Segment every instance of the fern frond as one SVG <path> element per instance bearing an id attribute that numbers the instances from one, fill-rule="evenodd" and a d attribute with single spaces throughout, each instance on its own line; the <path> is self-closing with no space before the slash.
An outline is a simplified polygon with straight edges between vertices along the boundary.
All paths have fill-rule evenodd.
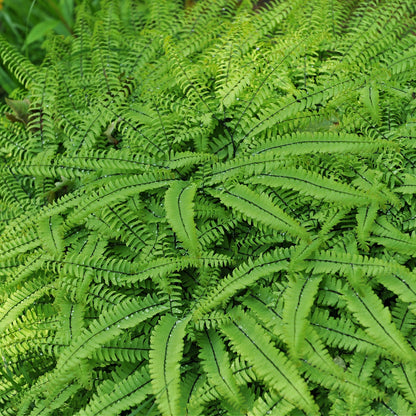
<path id="1" fill-rule="evenodd" d="M 27 87 L 36 80 L 39 71 L 29 60 L 25 58 L 21 55 L 13 48 L 10 45 L 2 35 L 0 38 L 0 48 L 1 52 L 0 57 L 4 65 L 7 65 L 15 76 L 18 81 Z"/>
<path id="2" fill-rule="evenodd" d="M 151 393 L 151 388 L 150 377 L 141 368 L 121 381 L 116 382 L 112 380 L 108 380 L 97 387 L 97 392 L 88 403 L 85 409 L 77 413 L 78 416 L 113 415 L 118 415 L 122 412 L 136 405 L 141 404 L 146 397 Z"/>
<path id="3" fill-rule="evenodd" d="M 28 397 L 32 397 L 42 391 L 49 390 L 48 398 L 44 400 L 39 401 L 34 414 L 42 414 L 46 408 L 59 407 L 63 392 L 62 383 L 65 379 L 67 383 L 74 379 L 75 374 L 73 370 L 82 362 L 82 360 L 91 356 L 93 352 L 122 333 L 123 329 L 134 327 L 140 322 L 166 310 L 166 305 L 162 304 L 156 299 L 149 297 L 145 299 L 127 299 L 116 306 L 108 313 L 95 320 L 77 336 L 72 341 L 68 348 L 63 351 L 53 372 L 46 375 L 45 379 L 40 379 L 38 383 L 34 385 Z M 70 389 L 70 396 L 81 387 L 75 383 Z"/>
<path id="4" fill-rule="evenodd" d="M 413 323 L 416 318 L 414 314 L 410 312 L 408 304 L 400 301 L 396 301 L 398 302 L 391 308 L 392 317 L 394 323 L 397 327 L 405 336 L 409 334 L 413 327 Z"/>
<path id="5" fill-rule="evenodd" d="M 183 414 L 180 408 L 181 388 L 180 361 L 181 361 L 184 342 L 185 330 L 190 318 L 180 320 L 173 316 L 169 315 L 164 315 L 154 329 L 151 340 L 151 350 L 149 356 L 149 365 L 152 378 L 151 382 L 154 394 L 161 414 L 173 416 Z"/>
<path id="6" fill-rule="evenodd" d="M 375 222 L 373 226 L 373 235 L 369 240 L 376 243 L 381 245 L 389 249 L 399 253 L 412 255 L 415 250 L 415 240 L 414 236 L 410 236 L 402 232 L 389 223 L 386 218 L 380 216 Z"/>
<path id="7" fill-rule="evenodd" d="M 134 176 L 131 176 L 115 180 L 94 194 L 84 199 L 82 204 L 78 208 L 78 210 L 68 217 L 67 222 L 70 224 L 74 224 L 93 212 L 105 206 L 124 200 L 133 195 L 139 192 L 166 186 L 174 179 L 165 174 L 155 175 L 149 175 L 145 174 L 139 178 Z"/>
<path id="8" fill-rule="evenodd" d="M 277 251 L 271 254 L 260 257 L 254 261 L 249 260 L 247 263 L 235 269 L 233 273 L 218 283 L 217 286 L 209 290 L 206 297 L 198 302 L 194 307 L 193 316 L 195 322 L 205 314 L 209 312 L 218 305 L 226 301 L 240 290 L 262 278 L 278 272 L 287 268 L 290 255 L 288 250 Z"/>
<path id="9" fill-rule="evenodd" d="M 345 291 L 346 300 L 349 308 L 359 322 L 364 326 L 366 331 L 379 347 L 390 348 L 390 354 L 393 353 L 401 361 L 405 363 L 410 362 L 414 359 L 414 351 L 406 340 L 398 330 L 391 320 L 391 316 L 388 309 L 382 305 L 381 300 L 373 293 L 368 288 L 365 296 L 361 296 L 352 289 Z"/>
<path id="10" fill-rule="evenodd" d="M 413 404 L 409 402 L 405 399 L 399 393 L 395 393 L 388 402 L 386 401 L 382 401 L 377 410 L 382 414 L 389 415 L 393 413 L 399 414 L 401 413 L 406 414 L 410 414 L 416 410 Z"/>
<path id="11" fill-rule="evenodd" d="M 27 281 L 21 288 L 17 290 L 5 300 L 0 309 L 0 331 L 2 332 L 30 305 L 34 303 L 51 290 L 50 280 L 49 282 L 48 276 L 40 275 L 34 280 Z"/>
<path id="12" fill-rule="evenodd" d="M 173 229 L 177 234 L 184 246 L 192 256 L 199 257 L 199 245 L 195 223 L 193 219 L 193 200 L 196 190 L 196 186 L 187 184 L 187 183 L 174 182 L 167 191 L 165 195 L 165 206 L 167 218 Z"/>
<path id="13" fill-rule="evenodd" d="M 262 416 L 266 415 L 275 416 L 284 416 L 290 413 L 294 408 L 293 404 L 283 398 L 279 394 L 275 393 L 270 393 L 272 394 L 267 394 L 263 397 L 259 397 L 254 404 L 252 408 L 247 414 L 247 416 Z"/>
<path id="14" fill-rule="evenodd" d="M 62 217 L 58 216 L 53 216 L 55 217 L 43 218 L 39 221 L 39 229 L 38 231 L 40 240 L 42 241 L 42 244 L 46 251 L 54 257 L 58 258 L 62 255 L 64 247 L 63 238 L 63 229 L 62 225 L 63 221 Z"/>
<path id="15" fill-rule="evenodd" d="M 42 403 L 34 408 L 28 415 L 33 416 L 47 415 L 51 413 L 56 409 L 61 408 L 67 400 L 79 390 L 81 386 L 76 382 L 71 382 L 64 387 L 60 387 L 59 392 L 55 392 L 55 397 L 51 400 L 49 402 L 46 406 Z M 25 403 L 20 409 L 19 416 L 23 415 L 26 409 Z M 28 405 L 32 408 L 32 402 Z"/>
<path id="16" fill-rule="evenodd" d="M 134 363 L 139 362 L 143 359 L 148 357 L 148 353 L 150 349 L 149 343 L 147 339 L 142 337 L 131 339 L 125 335 L 124 336 L 120 336 L 108 343 L 103 345 L 100 349 L 96 350 L 92 357 L 96 360 L 102 363 L 106 362 L 109 363 L 117 361 L 121 363 L 126 362 Z"/>
<path id="17" fill-rule="evenodd" d="M 228 355 L 225 350 L 225 346 L 222 340 L 219 336 L 216 331 L 211 329 L 212 330 L 207 330 L 199 337 L 200 353 L 201 361 L 204 369 L 210 382 L 221 395 L 234 406 L 236 406 L 243 413 L 246 406 L 243 396 L 235 381 L 230 368 L 230 363 Z"/>
<path id="18" fill-rule="evenodd" d="M 416 280 L 414 274 L 404 267 L 397 263 L 391 261 L 381 260 L 374 258 L 368 258 L 364 256 L 345 254 L 339 254 L 322 253 L 313 255 L 317 261 L 315 271 L 320 273 L 324 273 L 329 271 L 334 272 L 339 272 L 345 275 L 349 276 L 357 270 L 368 275 L 373 276 L 382 284 L 387 288 L 398 295 L 404 302 L 413 302 L 416 297 Z M 315 260 L 309 259 L 307 261 L 312 264 Z M 413 303 L 410 307 L 413 308 Z"/>
<path id="19" fill-rule="evenodd" d="M 222 326 L 221 329 L 230 340 L 236 352 L 240 353 L 246 360 L 252 364 L 254 369 L 265 382 L 274 390 L 276 390 L 291 403 L 294 403 L 305 411 L 312 415 L 317 414 L 317 407 L 313 400 L 311 395 L 307 388 L 306 384 L 293 365 L 287 359 L 284 354 L 273 346 L 270 339 L 265 331 L 258 325 L 246 314 L 241 311 L 236 309 L 230 314 L 233 319 L 232 323 Z"/>
<path id="20" fill-rule="evenodd" d="M 312 325 L 322 340 L 331 345 L 348 350 L 352 350 L 356 349 L 358 352 L 379 354 L 382 351 L 376 342 L 372 339 L 360 328 L 356 328 L 353 322 L 349 319 L 337 319 L 330 317 L 328 311 L 316 309 L 311 319 Z"/>
<path id="21" fill-rule="evenodd" d="M 208 403 L 212 402 L 218 398 L 218 394 L 215 389 L 210 386 L 206 377 L 204 376 L 200 376 L 194 380 L 191 390 L 189 394 L 188 400 L 186 404 L 185 415 L 189 416 L 194 415 L 201 416 L 207 413 L 206 407 Z"/>
<path id="22" fill-rule="evenodd" d="M 257 175 L 249 180 L 249 182 L 287 189 L 294 189 L 302 194 L 307 195 L 330 202 L 335 202 L 340 203 L 344 206 L 352 205 L 357 206 L 368 204 L 372 201 L 367 198 L 369 197 L 348 185 L 328 178 L 325 178 L 320 175 L 308 172 L 301 168 L 296 169 L 274 170 L 270 172 Z"/>
<path id="23" fill-rule="evenodd" d="M 235 185 L 231 187 L 212 192 L 212 194 L 220 199 L 226 205 L 242 213 L 248 218 L 257 222 L 262 223 L 280 231 L 284 231 L 306 240 L 310 238 L 306 230 L 294 219 L 288 215 L 276 205 L 273 202 L 267 195 L 256 193 L 246 186 L 242 185 Z"/>
<path id="24" fill-rule="evenodd" d="M 324 132 L 320 133 L 316 132 L 296 132 L 289 135 L 282 136 L 277 139 L 267 141 L 251 148 L 250 151 L 253 155 L 265 153 L 271 153 L 278 157 L 289 155 L 298 155 L 312 153 L 342 153 L 346 152 L 357 153 L 373 152 L 393 145 L 392 143 L 380 140 L 372 140 L 368 138 L 361 137 L 354 134 L 345 134 Z"/>
<path id="25" fill-rule="evenodd" d="M 308 325 L 307 318 L 310 312 L 320 281 L 319 277 L 303 279 L 299 276 L 289 282 L 288 288 L 285 292 L 284 297 L 285 303 L 283 311 L 283 338 L 288 346 L 289 352 L 293 357 L 297 357 L 301 356 L 304 348 L 306 334 Z"/>
<path id="26" fill-rule="evenodd" d="M 371 230 L 374 224 L 374 221 L 377 215 L 378 207 L 376 204 L 371 204 L 371 205 L 363 207 L 358 208 L 357 213 L 357 238 L 360 245 L 365 251 L 368 251 L 368 241 Z"/>

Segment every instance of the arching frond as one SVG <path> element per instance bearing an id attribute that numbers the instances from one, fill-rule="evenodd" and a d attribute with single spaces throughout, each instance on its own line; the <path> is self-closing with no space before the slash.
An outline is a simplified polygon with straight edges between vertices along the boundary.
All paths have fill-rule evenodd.
<path id="1" fill-rule="evenodd" d="M 165 315 L 154 329 L 151 340 L 151 350 L 149 356 L 149 361 L 150 373 L 152 377 L 152 388 L 161 414 L 173 416 L 183 414 L 183 409 L 180 409 L 181 388 L 180 381 L 180 363 L 182 355 L 186 326 L 189 322 L 189 318 L 180 320 L 173 316 Z"/>
<path id="2" fill-rule="evenodd" d="M 233 320 L 230 324 L 221 326 L 221 329 L 237 350 L 253 365 L 254 369 L 265 382 L 268 383 L 273 390 L 277 390 L 290 402 L 294 402 L 301 408 L 310 414 L 317 414 L 317 407 L 307 389 L 304 381 L 297 372 L 296 369 L 278 349 L 274 348 L 267 334 L 246 315 L 236 309 L 232 315 Z"/>
<path id="3" fill-rule="evenodd" d="M 263 223 L 273 228 L 287 232 L 308 240 L 308 234 L 306 230 L 292 218 L 272 202 L 272 200 L 265 195 L 256 193 L 246 186 L 242 185 L 236 185 L 231 188 L 220 190 L 212 194 L 218 197 L 226 205 L 230 206 L 234 209 L 243 214 L 248 218 L 257 222 Z"/>
<path id="4" fill-rule="evenodd" d="M 307 319 L 311 309 L 320 281 L 319 277 L 312 279 L 304 279 L 299 277 L 294 280 L 290 281 L 287 289 L 284 294 L 285 304 L 283 311 L 283 338 L 288 346 L 290 353 L 293 357 L 299 357 L 304 349 L 305 339 L 308 324 Z M 301 298 L 307 297 L 306 301 Z"/>
<path id="5" fill-rule="evenodd" d="M 192 201 L 196 191 L 196 186 L 194 185 L 182 184 L 178 182 L 174 182 L 165 194 L 165 206 L 167 218 L 173 229 L 177 234 L 184 246 L 193 256 L 197 257 L 199 250 L 199 243 L 197 237 L 197 233 L 195 224 L 193 220 L 193 205 Z"/>
<path id="6" fill-rule="evenodd" d="M 230 369 L 230 363 L 228 355 L 226 352 L 224 343 L 218 334 L 213 330 L 205 330 L 199 339 L 199 344 L 201 348 L 200 353 L 201 361 L 208 378 L 217 391 L 230 403 L 240 409 L 241 412 L 244 412 L 245 403 L 242 393 L 239 389 Z"/>

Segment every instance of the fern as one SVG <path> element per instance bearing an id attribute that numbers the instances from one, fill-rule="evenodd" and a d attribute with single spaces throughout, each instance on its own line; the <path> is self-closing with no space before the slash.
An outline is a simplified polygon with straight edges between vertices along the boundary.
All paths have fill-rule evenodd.
<path id="1" fill-rule="evenodd" d="M 197 237 L 196 227 L 192 219 L 192 200 L 196 190 L 196 186 L 194 185 L 189 187 L 176 183 L 174 183 L 165 194 L 165 204 L 167 217 L 172 226 L 172 228 L 177 234 L 186 248 L 188 249 L 193 256 L 198 256 L 198 248 L 199 243 Z"/>
<path id="2" fill-rule="evenodd" d="M 226 352 L 224 343 L 219 336 L 214 330 L 205 331 L 205 333 L 199 338 L 200 352 L 200 356 L 204 370 L 207 374 L 210 383 L 214 385 L 221 397 L 227 398 L 228 402 L 240 409 L 241 414 L 244 412 L 245 401 L 241 392 L 238 387 L 236 381 L 231 372 L 229 359 Z"/>
<path id="3" fill-rule="evenodd" d="M 277 390 L 290 402 L 294 402 L 296 405 L 310 414 L 316 414 L 317 408 L 309 393 L 306 388 L 306 385 L 294 367 L 280 351 L 273 347 L 266 333 L 246 315 L 240 314 L 236 311 L 231 314 L 232 322 L 222 327 L 222 331 L 229 337 L 236 350 L 241 351 L 241 353 L 253 366 L 255 371 L 268 385 L 273 390 Z"/>
<path id="4" fill-rule="evenodd" d="M 415 415 L 415 344 L 416 288 L 414 251 L 416 223 L 415 86 L 414 76 L 416 49 L 414 34 L 416 8 L 413 0 L 389 1 L 294 0 L 256 1 L 108 0 L 92 11 L 90 1 L 79 2 L 71 37 L 50 36 L 44 44 L 46 55 L 42 65 L 34 65 L 0 37 L 0 63 L 21 84 L 0 108 L 0 415 L 116 415 L 177 416 L 341 414 Z"/>
<path id="5" fill-rule="evenodd" d="M 180 409 L 180 398 L 181 394 L 180 385 L 180 367 L 181 355 L 183 347 L 185 331 L 189 318 L 185 320 L 177 320 L 174 316 L 165 315 L 161 320 L 153 333 L 151 343 L 151 352 L 149 358 L 149 362 L 150 372 L 152 376 L 152 385 L 158 406 L 162 414 L 177 415 L 183 414 L 183 410 Z"/>
<path id="6" fill-rule="evenodd" d="M 314 299 L 313 293 L 316 292 L 320 281 L 319 276 L 313 280 L 299 278 L 289 283 L 289 286 L 284 295 L 285 299 L 285 306 L 283 312 L 283 338 L 288 346 L 290 355 L 295 358 L 299 356 L 304 348 L 306 327 L 307 323 L 306 319 L 308 315 Z M 308 293 L 308 302 L 302 300 L 306 293 Z"/>

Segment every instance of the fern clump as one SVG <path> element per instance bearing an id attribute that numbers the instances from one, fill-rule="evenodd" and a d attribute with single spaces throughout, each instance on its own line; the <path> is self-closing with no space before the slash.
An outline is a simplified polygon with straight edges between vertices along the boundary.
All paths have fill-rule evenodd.
<path id="1" fill-rule="evenodd" d="M 415 262 L 416 238 L 415 65 L 415 1 L 297 0 L 262 2 L 220 0 L 198 1 L 185 7 L 180 0 L 109 0 L 96 12 L 90 12 L 87 1 L 78 8 L 73 37 L 49 37 L 43 65 L 35 66 L 0 38 L 0 58 L 22 85 L 0 110 L 0 205 L 0 350 L 2 358 L 0 385 L 0 415 L 161 415 L 165 416 L 269 415 L 410 415 L 416 413 L 416 285 Z"/>

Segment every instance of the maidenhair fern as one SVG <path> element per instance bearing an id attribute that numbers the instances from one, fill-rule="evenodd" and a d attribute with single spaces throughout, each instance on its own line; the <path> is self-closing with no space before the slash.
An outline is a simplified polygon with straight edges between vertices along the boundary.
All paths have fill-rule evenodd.
<path id="1" fill-rule="evenodd" d="M 185 2 L 178 0 L 108 0 L 98 12 L 91 12 L 87 0 L 78 8 L 73 37 L 50 36 L 45 45 L 47 53 L 43 65 L 35 66 L 0 38 L 0 59 L 22 86 L 1 106 L 0 131 L 0 415 L 262 416 L 267 415 L 416 415 L 416 259 L 416 149 L 416 6 L 414 0 L 276 0 L 272 1 L 214 0 Z"/>

